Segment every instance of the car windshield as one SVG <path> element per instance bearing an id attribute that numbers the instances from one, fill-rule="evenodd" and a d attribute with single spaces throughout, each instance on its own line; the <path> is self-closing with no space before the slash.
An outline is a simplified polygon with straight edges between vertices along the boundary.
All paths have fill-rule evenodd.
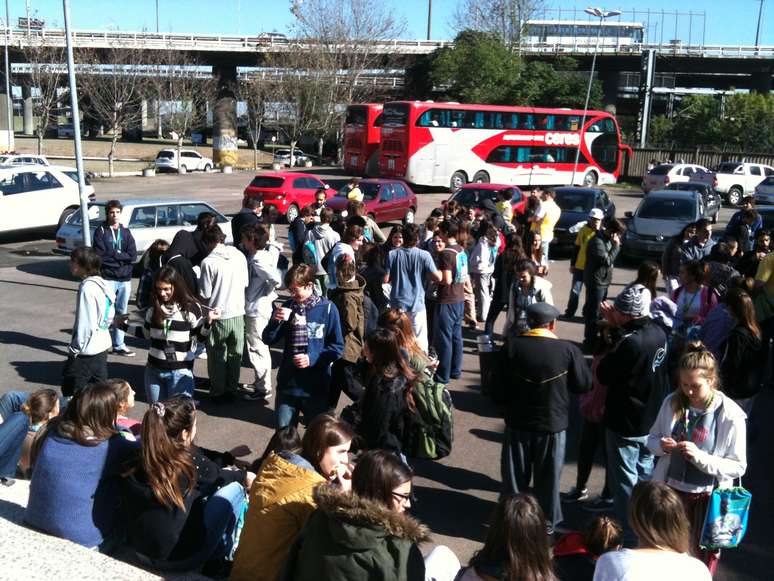
<path id="1" fill-rule="evenodd" d="M 594 196 L 587 193 L 568 191 L 561 191 L 557 190 L 555 200 L 556 204 L 560 207 L 562 211 L 571 212 L 587 213 L 592 209 Z"/>
<path id="2" fill-rule="evenodd" d="M 683 221 L 692 221 L 695 217 L 695 207 L 694 202 L 690 200 L 661 198 L 663 199 L 645 199 L 637 212 L 637 218 L 648 219 Z"/>
<path id="3" fill-rule="evenodd" d="M 170 159 L 174 157 L 174 152 L 170 151 L 162 151 L 158 153 L 157 158 L 158 159 L 163 159 L 161 158 Z"/>
<path id="4" fill-rule="evenodd" d="M 358 186 L 363 195 L 365 200 L 371 200 L 376 199 L 381 184 L 373 182 L 369 182 L 367 183 L 360 183 Z M 336 197 L 347 197 L 349 190 L 349 186 L 346 185 L 336 193 Z"/>
<path id="5" fill-rule="evenodd" d="M 105 205 L 92 204 L 88 206 L 88 210 L 90 225 L 90 227 L 95 227 L 106 220 Z M 81 211 L 74 211 L 67 219 L 67 223 L 74 225 L 81 225 L 82 223 Z"/>
<path id="6" fill-rule="evenodd" d="M 62 172 L 75 182 L 78 183 L 79 180 L 77 171 L 64 171 Z M 90 185 L 91 183 L 90 179 L 88 175 L 85 175 L 84 178 L 85 185 Z"/>
<path id="7" fill-rule="evenodd" d="M 251 187 L 260 188 L 276 188 L 281 187 L 285 180 L 285 178 L 278 177 L 264 176 L 257 176 L 251 181 L 250 185 Z"/>
<path id="8" fill-rule="evenodd" d="M 734 173 L 740 164 L 736 162 L 725 162 L 727 163 L 722 163 L 718 165 L 716 172 L 719 173 Z"/>
<path id="9" fill-rule="evenodd" d="M 667 164 L 663 164 L 655 167 L 649 172 L 649 175 L 666 175 L 674 166 Z"/>
<path id="10" fill-rule="evenodd" d="M 485 199 L 489 199 L 494 200 L 496 195 L 497 190 L 486 189 L 484 188 L 466 187 L 459 190 L 452 198 L 454 200 L 460 204 L 467 207 L 473 206 L 479 204 Z"/>

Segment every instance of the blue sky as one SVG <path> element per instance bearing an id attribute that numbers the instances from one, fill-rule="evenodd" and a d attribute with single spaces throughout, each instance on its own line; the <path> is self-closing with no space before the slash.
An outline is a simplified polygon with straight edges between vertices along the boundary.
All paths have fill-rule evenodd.
<path id="1" fill-rule="evenodd" d="M 589 1 L 545 2 L 553 10 L 561 9 L 563 18 L 571 17 L 573 8 L 580 12 L 591 4 L 628 11 L 627 20 L 631 20 L 631 10 L 637 10 L 636 21 L 647 22 L 646 9 L 651 9 L 651 34 L 661 36 L 661 10 L 673 11 L 677 5 L 684 14 L 678 17 L 677 36 L 688 42 L 690 20 L 693 24 L 690 34 L 693 42 L 700 41 L 704 31 L 706 44 L 754 44 L 759 1 L 755 0 L 689 0 L 682 2 L 671 0 L 612 1 L 608 0 Z M 236 34 L 256 34 L 262 31 L 286 32 L 292 19 L 288 0 L 158 0 L 160 31 Z M 155 30 L 156 0 L 71 0 L 72 27 L 79 29 Z M 374 0 L 392 5 L 396 13 L 406 19 L 407 27 L 406 38 L 422 39 L 426 36 L 427 0 Z M 459 0 L 433 0 L 432 38 L 447 39 L 454 35 L 449 23 Z M 63 24 L 61 0 L 29 0 L 31 12 L 52 26 Z M 761 44 L 774 46 L 774 3 L 770 0 L 765 5 L 761 30 Z M 25 13 L 25 0 L 9 0 L 12 22 Z M 663 41 L 674 38 L 675 17 L 665 17 Z M 689 17 L 688 11 L 698 13 L 706 11 L 706 33 L 700 16 Z"/>

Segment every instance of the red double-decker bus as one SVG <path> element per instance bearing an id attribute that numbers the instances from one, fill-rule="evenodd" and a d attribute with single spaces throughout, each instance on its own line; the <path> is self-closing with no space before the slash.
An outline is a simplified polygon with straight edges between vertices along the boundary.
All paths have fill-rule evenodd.
<path id="1" fill-rule="evenodd" d="M 354 104 L 347 107 L 344 131 L 343 166 L 348 172 L 358 175 L 376 175 L 378 162 L 378 152 L 380 140 L 380 118 L 383 108 L 383 104 Z"/>
<path id="2" fill-rule="evenodd" d="M 454 190 L 469 182 L 490 182 L 522 186 L 575 184 L 588 186 L 615 183 L 619 176 L 623 159 L 622 151 L 631 149 L 621 142 L 620 132 L 615 117 L 604 111 L 588 111 L 582 128 L 583 110 L 516 107 L 413 101 L 386 102 L 382 112 L 379 157 L 380 176 L 401 178 L 415 185 L 444 186 Z"/>

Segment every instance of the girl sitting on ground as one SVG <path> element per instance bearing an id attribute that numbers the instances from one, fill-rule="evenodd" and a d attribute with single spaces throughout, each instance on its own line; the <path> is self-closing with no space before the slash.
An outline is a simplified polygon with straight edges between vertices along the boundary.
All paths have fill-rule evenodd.
<path id="1" fill-rule="evenodd" d="M 10 484 L 18 473 L 25 478 L 29 476 L 31 448 L 35 437 L 42 427 L 51 419 L 59 415 L 59 399 L 57 393 L 51 389 L 43 389 L 30 394 L 20 406 L 18 411 L 10 414 L 0 425 L 0 477 L 5 478 Z"/>
<path id="2" fill-rule="evenodd" d="M 122 479 L 122 489 L 128 516 L 128 541 L 138 560 L 144 565 L 163 570 L 193 571 L 198 569 L 207 561 L 227 557 L 234 543 L 234 534 L 245 500 L 245 490 L 250 488 L 256 474 L 242 470 L 221 468 L 193 445 L 197 430 L 195 402 L 187 396 L 177 396 L 164 402 L 154 402 L 145 414 L 142 424 L 142 446 Z"/>
<path id="3" fill-rule="evenodd" d="M 601 556 L 609 551 L 617 550 L 621 547 L 623 534 L 621 526 L 609 516 L 599 515 L 592 519 L 585 532 L 574 532 L 566 534 L 559 539 L 553 549 L 553 557 L 558 581 L 592 581 L 597 560 Z"/>
<path id="4" fill-rule="evenodd" d="M 119 401 L 119 408 L 116 422 L 116 426 L 120 434 L 127 439 L 134 441 L 140 436 L 141 430 L 141 423 L 139 420 L 128 418 L 125 414 L 135 406 L 135 393 L 130 384 L 126 380 L 120 379 L 109 379 L 105 382 L 114 387 L 118 395 Z"/>

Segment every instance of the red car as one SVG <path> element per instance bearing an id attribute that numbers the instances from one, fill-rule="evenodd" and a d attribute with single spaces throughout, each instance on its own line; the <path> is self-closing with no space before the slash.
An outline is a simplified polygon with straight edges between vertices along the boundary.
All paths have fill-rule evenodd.
<path id="1" fill-rule="evenodd" d="M 290 223 L 298 216 L 300 208 L 313 204 L 316 190 L 329 187 L 315 176 L 303 173 L 281 172 L 269 172 L 267 173 L 257 174 L 244 191 L 244 198 L 257 198 L 263 201 L 264 206 L 272 206 Z"/>
<path id="2" fill-rule="evenodd" d="M 523 214 L 525 210 L 527 198 L 518 187 L 511 185 L 484 183 L 470 183 L 463 186 L 452 194 L 444 203 L 444 207 L 449 201 L 454 200 L 463 206 L 477 209 L 481 209 L 481 202 L 485 199 L 490 199 L 496 203 L 496 192 L 503 189 L 509 189 L 512 193 L 511 200 L 514 215 Z"/>
<path id="3" fill-rule="evenodd" d="M 414 223 L 417 205 L 416 196 L 409 186 L 401 180 L 377 179 L 364 179 L 359 181 L 359 187 L 364 197 L 363 201 L 366 207 L 366 212 L 378 223 L 394 221 L 401 221 L 405 223 Z M 346 209 L 348 202 L 347 194 L 349 189 L 346 185 L 325 203 L 336 212 L 341 212 Z"/>

